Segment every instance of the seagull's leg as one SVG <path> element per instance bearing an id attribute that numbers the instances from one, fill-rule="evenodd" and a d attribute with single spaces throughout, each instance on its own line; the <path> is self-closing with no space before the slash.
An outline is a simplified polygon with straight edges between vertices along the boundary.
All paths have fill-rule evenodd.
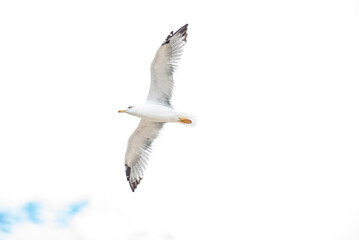
<path id="1" fill-rule="evenodd" d="M 183 118 L 179 117 L 178 123 L 179 122 L 187 124 L 191 124 L 193 122 L 189 119 Z"/>

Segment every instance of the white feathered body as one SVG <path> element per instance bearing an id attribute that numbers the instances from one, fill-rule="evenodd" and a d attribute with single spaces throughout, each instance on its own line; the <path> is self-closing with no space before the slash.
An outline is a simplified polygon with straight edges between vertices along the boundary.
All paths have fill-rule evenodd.
<path id="1" fill-rule="evenodd" d="M 152 122 L 178 122 L 180 117 L 176 111 L 175 111 L 170 107 L 165 106 L 157 104 L 147 103 L 146 104 L 134 107 L 130 109 L 127 113 L 131 115 L 139 117 L 143 119 L 148 120 Z"/>

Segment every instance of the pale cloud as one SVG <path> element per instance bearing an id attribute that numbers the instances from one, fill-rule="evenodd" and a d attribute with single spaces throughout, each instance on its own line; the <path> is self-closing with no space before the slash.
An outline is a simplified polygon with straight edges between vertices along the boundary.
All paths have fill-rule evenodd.
<path id="1" fill-rule="evenodd" d="M 37 231 L 41 232 L 42 231 L 51 228 L 51 232 L 68 232 L 70 228 L 65 228 L 70 227 L 70 223 L 73 217 L 78 214 L 88 205 L 88 201 L 80 201 L 69 204 L 65 204 L 57 209 L 49 206 L 42 202 L 30 201 L 17 208 L 6 208 L 1 206 L 3 210 L 0 210 L 0 237 L 3 239 L 9 239 L 21 237 L 24 232 L 27 232 L 31 237 L 34 233 L 37 237 Z"/>

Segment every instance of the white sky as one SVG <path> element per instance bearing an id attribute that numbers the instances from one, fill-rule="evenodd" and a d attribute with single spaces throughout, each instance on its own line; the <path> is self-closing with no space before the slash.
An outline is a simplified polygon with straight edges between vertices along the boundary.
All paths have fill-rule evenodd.
<path id="1" fill-rule="evenodd" d="M 90 205 L 76 216 L 69 228 L 59 229 L 50 220 L 41 225 L 19 223 L 4 239 L 18 240 L 73 239 L 89 240 L 140 239 L 314 239 L 335 239 L 346 240 L 359 238 L 359 39 L 359 2 L 354 0 L 249 1 L 10 1 L 0 1 L 0 209 L 14 209 L 29 201 L 39 201 L 47 207 L 42 219 L 52 219 L 50 214 L 70 202 L 86 200 Z M 171 30 L 175 30 L 189 22 L 188 41 L 175 78 L 174 107 L 198 116 L 198 125 L 193 128 L 168 123 L 156 141 L 147 171 L 136 192 L 132 193 L 125 178 L 123 162 L 128 138 L 139 122 L 135 117 L 117 114 L 117 110 L 143 102 L 147 96 L 150 80 L 149 67 L 156 50 Z"/>

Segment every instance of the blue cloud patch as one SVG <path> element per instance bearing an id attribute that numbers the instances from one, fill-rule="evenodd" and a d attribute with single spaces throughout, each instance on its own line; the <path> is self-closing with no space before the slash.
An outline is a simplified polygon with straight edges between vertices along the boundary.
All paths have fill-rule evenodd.
<path id="1" fill-rule="evenodd" d="M 36 202 L 28 202 L 30 203 L 26 203 L 23 208 L 23 212 L 24 212 L 27 219 L 28 220 L 33 223 L 38 224 L 42 223 L 42 222 L 39 217 L 40 213 L 41 204 Z"/>
<path id="2" fill-rule="evenodd" d="M 86 201 L 79 201 L 81 202 L 76 202 L 69 205 L 65 210 L 61 212 L 60 216 L 57 221 L 60 226 L 68 226 L 70 221 L 73 216 L 79 213 L 82 209 L 88 205 L 88 202 Z"/>
<path id="3" fill-rule="evenodd" d="M 39 216 L 40 216 L 40 210 L 41 206 L 39 203 L 35 202 L 29 202 L 25 204 L 18 210 L 14 209 L 0 210 L 0 232 L 5 233 L 10 233 L 14 225 L 27 221 L 38 224 L 42 223 Z"/>
<path id="4" fill-rule="evenodd" d="M 88 202 L 86 201 L 82 201 L 80 202 L 74 203 L 69 206 L 69 209 L 68 214 L 70 215 L 74 215 L 81 211 L 82 209 L 88 205 Z"/>
<path id="5" fill-rule="evenodd" d="M 0 232 L 9 233 L 14 222 L 14 218 L 11 213 L 10 213 L 6 211 L 0 211 Z"/>
<path id="6" fill-rule="evenodd" d="M 44 210 L 42 203 L 33 201 L 25 203 L 22 207 L 12 209 L 0 208 L 0 235 L 3 234 L 7 235 L 7 234 L 11 233 L 12 228 L 19 224 L 31 223 L 34 224 L 43 224 L 45 220 L 41 218 Z M 72 217 L 80 212 L 88 205 L 88 201 L 81 201 L 72 203 L 67 206 L 61 211 L 56 211 L 57 215 L 55 220 L 59 227 L 66 227 L 70 225 L 70 221 Z"/>

